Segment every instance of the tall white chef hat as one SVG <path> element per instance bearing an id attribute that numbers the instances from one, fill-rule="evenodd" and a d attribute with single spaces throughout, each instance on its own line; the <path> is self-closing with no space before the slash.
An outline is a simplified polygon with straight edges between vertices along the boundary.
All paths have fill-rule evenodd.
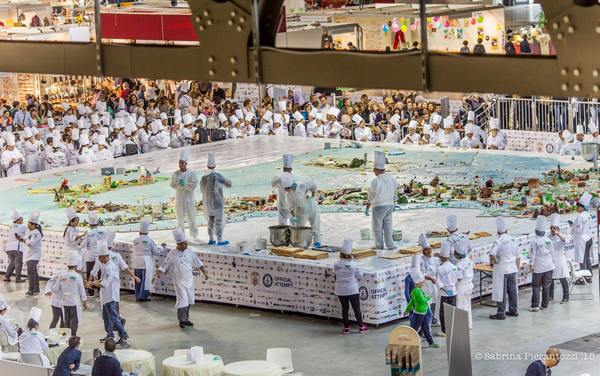
<path id="1" fill-rule="evenodd" d="M 71 109 L 71 106 L 68 104 L 64 102 L 63 103 L 62 101 L 61 106 L 65 112 L 70 109 Z"/>
<path id="2" fill-rule="evenodd" d="M 283 188 L 287 188 L 292 187 L 292 186 L 294 182 L 293 175 L 287 172 L 281 175 L 280 181 Z"/>
<path id="3" fill-rule="evenodd" d="M 278 108 L 281 113 L 287 109 L 287 101 L 285 100 L 281 100 L 283 101 L 278 101 Z"/>
<path id="4" fill-rule="evenodd" d="M 399 126 L 400 116 L 401 115 L 395 114 L 390 118 L 389 123 L 397 127 Z"/>
<path id="5" fill-rule="evenodd" d="M 221 123 L 223 123 L 227 121 L 228 120 L 226 115 L 222 112 L 218 114 L 218 117 Z"/>
<path id="6" fill-rule="evenodd" d="M 194 120 L 192 115 L 191 113 L 187 113 L 182 117 L 183 123 L 184 125 L 188 125 L 192 124 Z"/>
<path id="7" fill-rule="evenodd" d="M 539 215 L 537 216 L 535 230 L 538 231 L 545 231 L 547 226 L 547 219 L 545 216 Z"/>
<path id="8" fill-rule="evenodd" d="M 263 114 L 262 119 L 268 122 L 270 122 L 273 116 L 273 113 L 270 111 L 268 110 Z"/>
<path id="9" fill-rule="evenodd" d="M 76 252 L 69 252 L 69 253 L 67 257 L 67 266 L 74 267 L 79 266 L 81 259 L 80 255 Z"/>
<path id="10" fill-rule="evenodd" d="M 163 120 L 168 120 L 168 116 L 165 112 L 161 112 L 160 115 L 160 119 Z"/>
<path id="11" fill-rule="evenodd" d="M 85 128 L 85 123 L 84 118 L 81 118 L 77 120 L 77 127 L 81 129 L 84 128 Z"/>
<path id="12" fill-rule="evenodd" d="M 341 253 L 345 254 L 346 255 L 351 255 L 352 253 L 352 249 L 353 241 L 350 239 L 347 238 L 343 240 L 343 244 L 342 246 Z"/>
<path id="13" fill-rule="evenodd" d="M 160 129 L 161 122 L 159 119 L 155 119 L 151 124 L 151 125 L 150 129 L 153 134 L 159 132 L 159 127 Z"/>
<path id="14" fill-rule="evenodd" d="M 461 255 L 464 256 L 467 254 L 469 247 L 470 242 L 468 238 L 466 237 L 462 237 L 464 238 L 460 238 L 455 247 L 455 252 L 456 252 Z"/>
<path id="15" fill-rule="evenodd" d="M 418 124 L 417 121 L 413 120 L 411 120 L 408 127 L 411 129 L 417 130 L 416 129 Z"/>
<path id="16" fill-rule="evenodd" d="M 419 268 L 413 268 L 409 273 L 414 283 L 417 284 L 422 282 L 426 279 L 425 278 L 422 272 Z"/>
<path id="17" fill-rule="evenodd" d="M 76 104 L 77 111 L 80 115 L 84 115 L 85 113 L 85 107 L 83 103 L 80 102 Z"/>
<path id="18" fill-rule="evenodd" d="M 208 153 L 207 167 L 211 168 L 215 168 L 216 166 L 216 157 L 214 153 L 212 151 Z"/>
<path id="19" fill-rule="evenodd" d="M 107 241 L 99 241 L 97 244 L 97 255 L 100 256 L 109 256 L 110 254 L 108 245 Z"/>
<path id="20" fill-rule="evenodd" d="M 103 101 L 97 101 L 95 105 L 96 110 L 100 112 L 105 112 L 107 109 L 107 103 Z"/>
<path id="21" fill-rule="evenodd" d="M 286 168 L 292 168 L 293 162 L 293 155 L 291 154 L 284 154 L 283 157 L 283 167 Z"/>
<path id="22" fill-rule="evenodd" d="M 586 208 L 588 207 L 592 199 L 592 195 L 590 193 L 586 192 L 584 192 L 577 202 Z"/>
<path id="23" fill-rule="evenodd" d="M 38 211 L 32 211 L 30 214 L 29 218 L 29 222 L 32 223 L 39 225 L 40 223 L 39 219 L 40 215 L 40 212 Z"/>
<path id="24" fill-rule="evenodd" d="M 77 218 L 77 214 L 74 208 L 70 207 L 66 209 L 66 215 L 69 222 L 76 218 Z"/>
<path id="25" fill-rule="evenodd" d="M 559 227 L 560 223 L 560 214 L 558 213 L 553 213 L 551 217 L 551 226 Z"/>
<path id="26" fill-rule="evenodd" d="M 243 111 L 240 109 L 236 109 L 234 112 L 236 117 L 239 119 L 243 119 L 244 117 Z"/>
<path id="27" fill-rule="evenodd" d="M 274 124 L 277 123 L 281 125 L 285 124 L 284 123 L 284 120 L 282 115 L 278 113 L 275 113 L 273 117 L 273 122 Z"/>
<path id="28" fill-rule="evenodd" d="M 416 254 L 411 257 L 411 268 L 421 267 L 420 266 L 421 262 L 421 256 L 423 255 Z"/>
<path id="29" fill-rule="evenodd" d="M 17 221 L 20 218 L 22 218 L 22 216 L 15 208 L 11 209 L 11 218 L 13 222 Z"/>
<path id="30" fill-rule="evenodd" d="M 98 140 L 97 144 L 107 146 L 106 141 L 106 136 L 102 134 L 98 136 L 97 140 Z"/>
<path id="31" fill-rule="evenodd" d="M 91 115 L 91 123 L 94 125 L 96 125 L 100 123 L 100 118 L 98 114 L 96 113 L 95 113 Z"/>
<path id="32" fill-rule="evenodd" d="M 52 117 L 48 117 L 50 118 L 47 118 L 47 122 L 49 129 L 53 129 L 55 127 L 55 123 L 53 118 Z"/>
<path id="33" fill-rule="evenodd" d="M 88 214 L 88 221 L 90 225 L 97 225 L 98 223 L 98 215 L 96 211 L 90 211 Z"/>
<path id="34" fill-rule="evenodd" d="M 24 132 L 23 130 L 23 135 L 24 139 L 25 139 L 29 138 L 33 136 L 31 129 L 28 127 L 29 128 L 25 128 Z"/>
<path id="35" fill-rule="evenodd" d="M 254 119 L 255 115 L 253 112 L 248 112 L 245 117 L 244 119 L 248 122 L 250 122 Z"/>
<path id="36" fill-rule="evenodd" d="M 432 124 L 436 124 L 440 125 L 443 119 L 441 115 L 437 114 L 435 114 L 431 122 Z"/>
<path id="37" fill-rule="evenodd" d="M 448 231 L 453 232 L 457 230 L 457 226 L 458 220 L 456 215 L 449 215 L 447 218 L 447 227 Z"/>
<path id="38" fill-rule="evenodd" d="M 425 234 L 423 233 L 421 233 L 418 238 L 419 245 L 420 245 L 422 249 L 429 248 L 431 247 L 429 242 Z"/>
<path id="39" fill-rule="evenodd" d="M 174 239 L 176 243 L 181 243 L 186 241 L 186 237 L 184 231 L 178 228 L 172 231 L 172 232 Z"/>
<path id="40" fill-rule="evenodd" d="M 30 319 L 34 321 L 39 324 L 41 320 L 42 312 L 42 311 L 40 308 L 36 307 L 32 307 L 30 311 Z"/>
<path id="41" fill-rule="evenodd" d="M 80 146 L 90 145 L 89 144 L 89 136 L 86 134 L 81 134 L 79 137 L 79 142 Z"/>
<path id="42" fill-rule="evenodd" d="M 15 146 L 16 142 L 15 141 L 15 136 L 11 133 L 9 133 L 6 137 L 6 139 L 7 145 L 11 146 Z"/>
<path id="43" fill-rule="evenodd" d="M 139 128 L 144 126 L 146 122 L 146 120 L 144 116 L 139 116 L 136 121 L 136 126 Z"/>
<path id="44" fill-rule="evenodd" d="M 141 220 L 139 226 L 139 232 L 144 234 L 148 233 L 150 225 L 150 223 L 148 219 L 145 218 Z"/>
<path id="45" fill-rule="evenodd" d="M 386 158 L 384 152 L 376 150 L 374 153 L 374 168 L 382 170 L 386 169 L 385 168 Z"/>
<path id="46" fill-rule="evenodd" d="M 300 112 L 297 111 L 293 113 L 293 115 L 294 119 L 298 122 L 302 122 L 301 121 L 305 120 L 303 116 Z"/>
<path id="47" fill-rule="evenodd" d="M 474 121 L 475 117 L 475 115 L 474 111 L 468 111 L 467 117 L 467 121 Z"/>
<path id="48" fill-rule="evenodd" d="M 352 117 L 352 121 L 357 124 L 360 125 L 360 123 L 364 121 L 364 119 L 358 114 L 354 114 Z"/>
<path id="49" fill-rule="evenodd" d="M 190 152 L 189 149 L 185 148 L 181 150 L 179 158 L 179 161 L 183 161 L 187 162 L 189 157 Z"/>
<path id="50" fill-rule="evenodd" d="M 563 139 L 567 142 L 571 142 L 574 138 L 573 134 L 568 130 L 564 130 L 563 132 L 562 130 L 562 135 Z"/>
<path id="51" fill-rule="evenodd" d="M 490 129 L 494 129 L 498 130 L 499 128 L 499 120 L 496 118 L 491 118 L 489 122 L 490 126 Z"/>
<path id="52" fill-rule="evenodd" d="M 114 240 L 116 235 L 113 231 L 108 230 L 106 233 L 105 240 L 106 238 L 106 243 L 109 249 L 112 249 L 114 244 Z"/>
<path id="53" fill-rule="evenodd" d="M 330 107 L 328 110 L 327 115 L 330 115 L 337 118 L 341 110 L 335 107 Z"/>
<path id="54" fill-rule="evenodd" d="M 498 233 L 501 234 L 507 232 L 507 226 L 506 221 L 504 217 L 501 216 L 496 218 L 496 228 Z"/>
<path id="55" fill-rule="evenodd" d="M 182 115 L 181 109 L 175 109 L 174 112 L 174 117 L 181 117 Z"/>
<path id="56" fill-rule="evenodd" d="M 447 241 L 443 241 L 445 242 L 442 242 L 441 247 L 439 254 L 442 257 L 449 257 L 450 255 L 450 245 Z"/>
<path id="57" fill-rule="evenodd" d="M 205 114 L 202 113 L 201 112 L 195 120 L 197 123 L 198 121 L 202 122 L 203 125 L 206 124 L 207 119 Z"/>
<path id="58" fill-rule="evenodd" d="M 423 135 L 430 134 L 431 130 L 431 125 L 429 124 L 424 124 L 423 129 Z"/>
<path id="59" fill-rule="evenodd" d="M 585 133 L 583 125 L 580 124 L 576 126 L 576 134 L 583 134 Z"/>
<path id="60" fill-rule="evenodd" d="M 239 118 L 237 116 L 233 115 L 228 119 L 230 119 L 230 123 L 235 126 L 238 122 L 239 124 Z"/>
<path id="61" fill-rule="evenodd" d="M 444 117 L 443 124 L 444 129 L 448 129 L 452 128 L 453 124 L 453 120 L 450 116 L 445 118 Z"/>

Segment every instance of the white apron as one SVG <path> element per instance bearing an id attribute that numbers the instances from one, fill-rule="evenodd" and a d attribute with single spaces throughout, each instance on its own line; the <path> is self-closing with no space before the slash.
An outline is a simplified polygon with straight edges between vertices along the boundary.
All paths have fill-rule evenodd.
<path id="1" fill-rule="evenodd" d="M 77 313 L 78 325 L 81 327 L 83 323 L 83 310 L 81 302 L 81 301 L 78 296 L 77 299 L 74 299 L 76 303 L 76 309 Z M 75 293 L 63 293 L 63 296 L 66 296 L 75 295 Z"/>
<path id="2" fill-rule="evenodd" d="M 570 278 L 570 272 L 567 258 L 565 250 L 555 252 L 557 258 L 553 262 L 555 266 L 552 277 L 553 279 Z"/>
<path id="3" fill-rule="evenodd" d="M 492 300 L 496 302 L 502 302 L 504 295 L 504 274 L 512 274 L 507 272 L 510 266 L 510 263 L 502 263 L 494 264 L 492 278 L 493 285 L 492 294 Z"/>
<path id="4" fill-rule="evenodd" d="M 574 243 L 574 254 L 575 260 L 578 264 L 582 264 L 584 262 L 585 246 L 587 242 L 587 241 L 584 236 L 580 235 L 574 235 L 573 239 Z"/>
<path id="5" fill-rule="evenodd" d="M 195 305 L 195 292 L 193 276 L 188 278 L 180 277 L 173 277 L 173 281 L 175 289 L 176 297 L 176 303 L 175 308 L 184 308 L 190 305 Z"/>
<path id="6" fill-rule="evenodd" d="M 464 279 L 457 282 L 457 308 L 459 308 L 467 311 L 468 313 L 469 328 L 472 328 L 471 301 L 473 288 L 474 287 L 472 281 L 466 280 Z"/>
<path id="7" fill-rule="evenodd" d="M 144 290 L 151 291 L 153 290 L 152 278 L 154 274 L 154 263 L 153 256 L 145 255 L 147 256 L 143 256 L 144 261 L 145 265 L 146 277 L 144 283 Z"/>

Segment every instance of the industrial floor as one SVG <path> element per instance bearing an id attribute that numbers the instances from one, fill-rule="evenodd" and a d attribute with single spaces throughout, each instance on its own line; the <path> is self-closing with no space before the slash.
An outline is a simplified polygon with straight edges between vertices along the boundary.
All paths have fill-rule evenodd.
<path id="1" fill-rule="evenodd" d="M 180 329 L 175 318 L 174 299 L 158 297 L 147 303 L 136 303 L 132 294 L 122 293 L 121 313 L 127 320 L 126 327 L 131 337 L 131 347 L 148 350 L 154 354 L 159 371 L 161 361 L 172 354 L 173 350 L 198 345 L 204 346 L 205 352 L 221 355 L 225 363 L 249 359 L 264 359 L 267 347 L 288 347 L 292 349 L 294 368 L 307 376 L 334 375 L 357 376 L 390 374 L 383 357 L 388 334 L 394 326 L 408 323 L 403 321 L 376 328 L 372 326 L 367 334 L 342 335 L 339 321 L 213 304 L 198 304 L 192 309 L 191 318 L 195 325 L 192 329 Z M 492 321 L 487 318 L 496 309 L 473 303 L 473 329 L 470 333 L 474 375 L 523 375 L 532 356 L 545 351 L 548 346 L 559 344 L 581 337 L 600 332 L 600 306 L 598 296 L 597 270 L 593 282 L 594 300 L 572 301 L 565 305 L 557 304 L 562 296 L 558 284 L 556 300 L 547 310 L 534 313 L 528 311 L 531 294 L 530 287 L 521 289 L 519 295 L 520 316 L 502 321 Z M 36 305 L 43 308 L 42 329 L 47 330 L 51 317 L 49 299 L 43 296 L 25 297 L 26 284 L 2 283 L 0 290 L 11 307 L 8 316 L 22 320 L 26 319 L 30 308 Z M 565 352 L 570 359 L 563 360 L 553 372 L 557 375 L 600 375 L 600 349 L 596 348 L 597 354 Z M 92 298 L 90 310 L 84 313 L 84 323 L 79 333 L 84 342 L 83 351 L 89 351 L 100 345 L 98 339 L 104 336 L 98 300 Z M 443 338 L 437 338 L 441 345 L 441 349 L 423 349 L 425 375 L 447 375 L 446 347 Z M 484 360 L 501 357 L 511 360 Z"/>

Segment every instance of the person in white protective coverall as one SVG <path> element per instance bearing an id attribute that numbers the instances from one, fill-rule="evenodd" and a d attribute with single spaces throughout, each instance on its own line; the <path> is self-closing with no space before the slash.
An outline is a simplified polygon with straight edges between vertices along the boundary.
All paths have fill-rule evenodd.
<path id="1" fill-rule="evenodd" d="M 386 158 L 384 152 L 376 151 L 374 161 L 374 167 L 373 171 L 376 177 L 372 182 L 368 194 L 368 200 L 365 211 L 365 215 L 369 216 L 369 210 L 373 207 L 372 220 L 372 231 L 374 235 L 376 249 L 384 249 L 384 239 L 386 249 L 395 249 L 392 233 L 392 215 L 397 197 L 397 183 L 394 177 L 385 173 L 385 168 Z"/>
<path id="2" fill-rule="evenodd" d="M 593 241 L 592 231 L 590 227 L 591 223 L 591 216 L 587 210 L 590 205 L 592 198 L 591 194 L 584 192 L 577 203 L 577 215 L 574 220 L 572 226 L 572 232 L 573 236 L 575 261 L 580 264 L 580 269 L 589 270 L 592 274 L 591 252 Z M 591 277 L 586 277 L 587 282 L 591 284 L 592 280 Z"/>
<path id="3" fill-rule="evenodd" d="M 184 230 L 184 221 L 186 217 L 188 221 L 192 238 L 196 243 L 198 240 L 198 229 L 196 225 L 196 207 L 194 191 L 198 185 L 198 179 L 196 174 L 192 171 L 187 169 L 187 164 L 189 156 L 189 150 L 185 149 L 181 151 L 179 161 L 179 169 L 174 172 L 171 177 L 170 186 L 176 190 L 176 206 L 177 228 Z"/>
<path id="4" fill-rule="evenodd" d="M 207 281 L 209 277 L 203 263 L 199 258 L 197 253 L 189 248 L 184 233 L 181 229 L 176 229 L 172 231 L 176 245 L 176 249 L 169 251 L 164 261 L 156 272 L 152 282 L 154 282 L 160 275 L 168 272 L 172 273 L 173 281 L 175 289 L 177 316 L 180 328 L 184 328 L 187 326 L 193 326 L 193 324 L 189 319 L 189 314 L 190 306 L 195 304 L 195 292 L 193 272 L 194 269 L 200 269 Z"/>
<path id="5" fill-rule="evenodd" d="M 490 263 L 493 268 L 492 291 L 492 300 L 497 302 L 497 313 L 488 317 L 493 320 L 505 320 L 507 316 L 518 317 L 518 295 L 517 282 L 516 278 L 520 268 L 520 257 L 519 250 L 515 242 L 507 233 L 507 227 L 505 219 L 499 216 L 496 220 L 496 225 L 498 237 L 494 242 L 489 253 Z M 508 302 L 508 311 L 506 310 Z"/>
<path id="6" fill-rule="evenodd" d="M 308 222 L 312 229 L 314 248 L 321 248 L 320 227 L 320 217 L 318 209 L 317 202 L 314 197 L 317 191 L 316 183 L 310 181 L 299 183 L 295 182 L 291 174 L 286 173 L 281 178 L 281 183 L 287 194 L 287 199 L 292 217 L 290 222 L 295 226 L 305 226 Z"/>
<path id="7" fill-rule="evenodd" d="M 457 291 L 457 298 L 456 307 L 468 311 L 468 317 L 469 329 L 472 329 L 472 322 L 471 303 L 473 287 L 474 287 L 472 282 L 474 274 L 473 266 L 474 266 L 468 254 L 469 243 L 462 241 L 455 246 L 454 255 L 457 262 L 455 264 L 458 271 L 458 280 L 456 285 Z"/>
<path id="8" fill-rule="evenodd" d="M 162 253 L 166 245 L 163 242 L 162 247 L 157 246 L 155 242 L 148 236 L 150 222 L 145 219 L 140 222 L 139 229 L 139 236 L 133 241 L 133 267 L 135 275 L 140 279 L 140 282 L 135 284 L 136 302 L 145 302 L 150 301 L 150 291 L 152 287 L 151 281 L 154 274 L 154 256 Z"/>
<path id="9" fill-rule="evenodd" d="M 200 182 L 200 187 L 202 195 L 202 201 L 203 211 L 206 218 L 210 245 L 216 244 L 220 246 L 228 245 L 229 241 L 223 240 L 224 216 L 224 209 L 225 199 L 223 193 L 223 187 L 231 188 L 232 184 L 230 180 L 226 178 L 220 173 L 215 171 L 216 162 L 214 153 L 209 152 L 207 166 L 208 170 L 203 175 Z M 216 232 L 217 241 L 213 238 Z"/>
<path id="10" fill-rule="evenodd" d="M 271 183 L 273 188 L 277 190 L 277 199 L 278 219 L 279 225 L 289 226 L 290 222 L 291 216 L 288 203 L 286 197 L 286 192 L 281 183 L 281 177 L 286 174 L 290 174 L 293 180 L 298 180 L 298 177 L 292 173 L 293 155 L 289 154 L 283 154 L 283 173 L 273 178 Z"/>

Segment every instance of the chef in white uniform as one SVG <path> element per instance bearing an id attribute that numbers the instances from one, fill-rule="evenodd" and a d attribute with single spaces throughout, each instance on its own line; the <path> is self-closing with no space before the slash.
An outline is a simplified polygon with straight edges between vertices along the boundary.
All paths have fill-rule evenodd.
<path id="1" fill-rule="evenodd" d="M 80 148 L 77 156 L 77 160 L 79 164 L 87 164 L 95 162 L 95 154 L 90 148 L 89 136 L 86 134 L 81 134 L 79 142 Z"/>
<path id="2" fill-rule="evenodd" d="M 40 155 L 38 147 L 33 137 L 31 128 L 26 128 L 23 132 L 23 137 L 25 141 L 23 147 L 25 154 L 25 172 L 30 173 L 37 172 L 39 167 L 39 159 Z"/>
<path id="3" fill-rule="evenodd" d="M 470 244 L 463 241 L 461 241 L 456 246 L 454 250 L 454 256 L 457 261 L 456 266 L 458 273 L 458 280 L 456 285 L 457 291 L 457 298 L 456 307 L 465 310 L 469 313 L 468 314 L 469 329 L 472 329 L 472 322 L 471 303 L 473 287 L 473 275 L 474 277 L 473 263 L 468 255 L 468 251 Z"/>
<path id="4" fill-rule="evenodd" d="M 399 114 L 394 114 L 389 120 L 388 130 L 387 131 L 385 141 L 394 143 L 400 142 L 400 138 L 401 134 L 400 129 L 401 128 L 399 123 L 401 118 Z"/>
<path id="5" fill-rule="evenodd" d="M 91 229 L 87 232 L 87 236 L 82 240 L 81 247 L 84 252 L 84 256 L 83 256 L 87 277 L 89 280 L 97 258 L 97 246 L 98 242 L 106 240 L 106 232 L 103 228 L 98 226 L 98 215 L 96 211 L 90 211 L 88 214 L 88 223 Z M 90 296 L 94 296 L 94 290 L 90 289 L 88 292 Z"/>
<path id="6" fill-rule="evenodd" d="M 293 226 L 305 226 L 309 224 L 312 230 L 314 246 L 316 248 L 321 248 L 320 222 L 320 216 L 317 202 L 315 196 L 317 192 L 317 187 L 315 183 L 311 181 L 300 183 L 296 182 L 291 174 L 286 173 L 281 179 L 281 183 L 287 194 L 286 197 L 292 217 L 291 222 Z"/>
<path id="7" fill-rule="evenodd" d="M 465 127 L 465 137 L 461 140 L 460 147 L 468 149 L 482 149 L 483 147 L 480 141 L 480 137 L 474 133 L 473 125 L 467 124 Z"/>
<path id="8" fill-rule="evenodd" d="M 554 266 L 553 259 L 556 259 L 552 241 L 546 236 L 547 220 L 545 216 L 539 215 L 536 220 L 535 237 L 530 240 L 530 270 L 533 274 L 532 279 L 532 298 L 530 311 L 537 312 L 540 308 L 543 310 L 547 308 L 549 303 L 549 290 L 552 283 L 552 278 Z M 541 308 L 540 305 L 540 291 L 542 295 Z"/>
<path id="9" fill-rule="evenodd" d="M 588 211 L 587 211 L 592 199 L 592 195 L 585 191 L 577 202 L 577 215 L 573 221 L 572 230 L 574 245 L 575 261 L 580 264 L 580 268 L 588 270 L 592 273 L 591 254 L 591 250 L 593 243 L 591 225 L 591 217 Z M 591 278 L 587 278 L 589 283 L 591 283 Z"/>
<path id="10" fill-rule="evenodd" d="M 372 133 L 370 128 L 366 126 L 365 120 L 358 114 L 353 114 L 352 121 L 358 126 L 354 130 L 354 137 L 356 141 L 372 141 Z"/>
<path id="11" fill-rule="evenodd" d="M 98 150 L 95 154 L 94 160 L 96 161 L 100 161 L 111 160 L 114 158 L 114 153 L 109 149 L 107 144 L 106 142 L 106 138 L 104 135 L 100 135 L 99 137 L 98 135 Z"/>
<path id="12" fill-rule="evenodd" d="M 576 133 L 572 142 L 568 143 L 563 146 L 561 154 L 564 155 L 581 155 L 582 151 L 582 143 L 584 139 L 585 135 L 584 127 L 581 124 L 576 126 Z"/>
<path id="13" fill-rule="evenodd" d="M 23 217 L 16 209 L 12 209 L 11 216 L 13 223 L 8 233 L 7 240 L 5 244 L 5 249 L 9 260 L 4 279 L 5 282 L 10 282 L 13 272 L 16 276 L 16 283 L 22 283 L 26 281 L 22 279 L 23 257 L 26 245 L 26 238 L 25 238 L 27 229 L 23 222 Z"/>
<path id="14" fill-rule="evenodd" d="M 62 296 L 62 308 L 64 315 L 64 326 L 71 329 L 71 336 L 76 336 L 79 325 L 83 325 L 83 309 L 87 309 L 87 298 L 83 280 L 81 276 L 77 271 L 77 264 L 79 260 L 75 255 L 71 255 L 67 264 L 68 270 L 60 273 L 52 287 L 52 291 Z"/>
<path id="15" fill-rule="evenodd" d="M 259 134 L 263 135 L 267 135 L 271 133 L 273 126 L 272 122 L 273 114 L 271 111 L 267 110 L 263 115 L 260 120 L 259 130 Z"/>
<path id="16" fill-rule="evenodd" d="M 403 144 L 409 144 L 418 145 L 420 140 L 420 135 L 416 132 L 417 126 L 417 121 L 413 120 L 412 119 L 409 123 L 408 128 L 408 134 L 405 136 L 401 142 Z"/>
<path id="17" fill-rule="evenodd" d="M 398 186 L 394 176 L 385 173 L 386 155 L 380 151 L 375 151 L 374 158 L 374 167 L 373 171 L 376 177 L 372 181 L 368 193 L 368 199 L 365 211 L 365 215 L 370 216 L 369 211 L 372 207 L 372 231 L 374 235 L 376 249 L 384 249 L 384 240 L 385 242 L 385 249 L 395 249 L 393 238 L 392 217 L 397 197 Z"/>
<path id="18" fill-rule="evenodd" d="M 285 126 L 285 122 L 284 118 L 281 114 L 277 113 L 278 114 L 274 114 L 273 121 L 273 129 L 272 131 L 275 136 L 280 136 L 285 137 L 289 136 L 287 126 Z"/>
<path id="19" fill-rule="evenodd" d="M 139 230 L 139 236 L 133 242 L 133 260 L 132 265 L 135 274 L 141 281 L 135 284 L 136 301 L 141 302 L 145 302 L 150 301 L 150 292 L 152 289 L 152 277 L 154 273 L 155 256 L 163 253 L 165 245 L 164 243 L 160 248 L 148 235 L 150 223 L 147 219 L 140 221 Z"/>
<path id="20" fill-rule="evenodd" d="M 600 135 L 598 126 L 595 121 L 591 121 L 588 125 L 588 130 L 589 128 L 590 135 L 586 136 L 585 139 L 586 142 L 590 142 L 598 144 L 600 144 Z"/>
<path id="21" fill-rule="evenodd" d="M 438 267 L 436 277 L 436 285 L 439 290 L 440 300 L 439 315 L 441 326 L 441 330 L 437 335 L 441 337 L 445 337 L 445 327 L 444 303 L 454 306 L 456 306 L 457 296 L 456 284 L 458 280 L 458 270 L 454 264 L 450 260 L 450 252 L 451 248 L 448 242 L 443 242 L 440 250 L 439 257 L 441 261 L 441 265 Z"/>
<path id="22" fill-rule="evenodd" d="M 496 220 L 496 225 L 498 237 L 494 242 L 489 253 L 490 259 L 490 263 L 493 268 L 492 281 L 492 300 L 497 302 L 497 313 L 489 316 L 490 319 L 497 320 L 504 320 L 507 316 L 518 317 L 518 294 L 516 278 L 520 268 L 520 256 L 518 248 L 515 242 L 507 233 L 507 225 L 504 217 L 498 217 Z M 506 311 L 506 307 L 508 302 L 508 311 Z"/>
<path id="23" fill-rule="evenodd" d="M 189 149 L 183 149 L 180 154 L 179 161 L 179 169 L 173 172 L 170 182 L 170 187 L 176 190 L 176 207 L 177 227 L 183 230 L 185 226 L 184 220 L 187 218 L 193 242 L 198 242 L 198 229 L 196 225 L 196 205 L 194 192 L 198 184 L 198 179 L 196 173 L 186 168 L 189 156 Z"/>
<path id="24" fill-rule="evenodd" d="M 562 289 L 562 299 L 561 304 L 566 304 L 569 300 L 569 287 L 568 278 L 570 278 L 570 271 L 565 246 L 570 239 L 566 234 L 561 233 L 560 228 L 560 214 L 556 213 L 551 215 L 550 239 L 552 242 L 554 250 L 554 257 L 553 262 L 555 266 L 552 277 L 553 281 L 550 287 L 550 300 L 554 300 L 554 280 L 559 279 Z"/>
<path id="25" fill-rule="evenodd" d="M 455 140 L 455 136 L 453 130 L 453 120 L 451 117 L 443 118 L 443 132 L 437 142 L 435 146 L 446 147 L 453 147 L 457 146 Z"/>
<path id="26" fill-rule="evenodd" d="M 432 248 L 425 234 L 421 233 L 418 238 L 419 244 L 422 249 L 422 256 L 419 261 L 419 265 L 422 272 L 425 277 L 425 281 L 423 286 L 423 290 L 426 295 L 431 297 L 430 302 L 431 302 L 430 307 L 432 314 L 432 326 L 439 326 L 439 296 L 435 278 L 437 274 L 437 270 L 440 264 L 440 260 L 438 257 L 434 257 Z"/>
<path id="27" fill-rule="evenodd" d="M 209 245 L 217 244 L 219 246 L 225 246 L 229 244 L 229 241 L 223 240 L 223 231 L 225 224 L 224 210 L 225 200 L 223 192 L 223 187 L 232 188 L 232 182 L 220 173 L 215 171 L 216 165 L 216 159 L 213 152 L 208 153 L 207 169 L 204 173 L 200 181 L 200 188 L 202 195 L 202 206 L 205 218 L 207 221 L 207 227 L 209 238 Z M 217 239 L 214 239 L 215 234 Z"/>
<path id="28" fill-rule="evenodd" d="M 18 331 L 18 327 L 14 321 L 6 317 L 5 316 L 9 308 L 9 307 L 3 296 L 0 293 L 0 332 L 3 332 L 6 337 L 9 346 L 13 346 L 17 345 L 19 338 Z"/>
<path id="29" fill-rule="evenodd" d="M 504 150 L 506 147 L 506 139 L 500 130 L 499 125 L 499 121 L 496 117 L 489 120 L 490 128 L 490 133 L 487 139 L 487 148 L 495 150 Z"/>
<path id="30" fill-rule="evenodd" d="M 299 112 L 297 111 L 295 112 L 294 112 L 292 116 L 293 116 L 296 122 L 295 126 L 294 127 L 294 133 L 293 131 L 294 136 L 299 137 L 307 137 L 307 135 L 304 116 Z"/>
<path id="31" fill-rule="evenodd" d="M 7 138 L 6 150 L 2 151 L 1 164 L 5 171 L 7 177 L 16 176 L 21 175 L 21 164 L 24 160 L 24 158 L 20 151 L 15 147 L 16 144 L 14 135 L 8 133 Z"/>
<path id="32" fill-rule="evenodd" d="M 193 269 L 199 269 L 203 274 L 206 280 L 208 280 L 208 274 L 204 266 L 197 253 L 188 247 L 184 232 L 180 228 L 173 230 L 173 236 L 176 243 L 176 249 L 169 251 L 165 259 L 155 274 L 154 279 L 167 272 L 171 273 L 175 289 L 177 316 L 180 328 L 184 328 L 187 326 L 193 326 L 189 316 L 190 307 L 195 304 L 195 286 L 193 274 Z"/>
<path id="33" fill-rule="evenodd" d="M 294 180 L 299 180 L 297 176 L 292 173 L 293 158 L 293 154 L 283 154 L 283 173 L 273 178 L 271 183 L 272 187 L 276 190 L 277 194 L 277 199 L 278 219 L 279 225 L 289 226 L 290 222 L 291 216 L 288 203 L 286 199 L 286 192 L 281 183 L 281 177 L 285 174 L 291 174 Z"/>
<path id="34" fill-rule="evenodd" d="M 51 365 L 49 360 L 45 354 L 49 348 L 45 338 L 44 334 L 38 331 L 42 313 L 41 309 L 37 307 L 32 307 L 30 313 L 30 318 L 27 324 L 27 328 L 19 337 L 19 352 L 22 354 L 36 354 L 40 356 L 42 361 L 42 367 L 50 367 Z"/>
<path id="35" fill-rule="evenodd" d="M 471 256 L 472 248 L 470 240 L 467 234 L 463 233 L 459 233 L 457 225 L 458 225 L 458 219 L 456 215 L 449 215 L 447 218 L 447 229 L 449 233 L 447 240 L 451 248 L 451 259 L 453 259 L 454 253 L 456 249 L 460 243 L 467 247 L 467 255 Z"/>
<path id="36" fill-rule="evenodd" d="M 39 219 L 40 213 L 36 211 L 32 211 L 27 226 L 27 232 L 25 236 L 27 249 L 24 255 L 24 261 L 26 261 L 29 287 L 27 295 L 36 295 L 40 293 L 39 286 L 39 281 L 38 264 L 42 256 L 42 244 L 43 234 Z"/>
<path id="37" fill-rule="evenodd" d="M 79 218 L 74 208 L 70 207 L 66 209 L 66 215 L 68 220 L 68 224 L 63 233 L 63 237 L 67 251 L 67 261 L 71 263 L 71 256 L 75 257 L 79 257 L 79 261 L 77 271 L 83 271 L 83 256 L 82 243 L 87 234 L 84 232 L 80 233 L 77 228 L 79 224 Z"/>
<path id="38" fill-rule="evenodd" d="M 429 133 L 430 135 L 429 140 L 429 144 L 434 145 L 438 144 L 444 132 L 440 127 L 441 124 L 443 119 L 440 115 L 436 114 L 434 114 L 431 121 L 431 128 Z"/>

